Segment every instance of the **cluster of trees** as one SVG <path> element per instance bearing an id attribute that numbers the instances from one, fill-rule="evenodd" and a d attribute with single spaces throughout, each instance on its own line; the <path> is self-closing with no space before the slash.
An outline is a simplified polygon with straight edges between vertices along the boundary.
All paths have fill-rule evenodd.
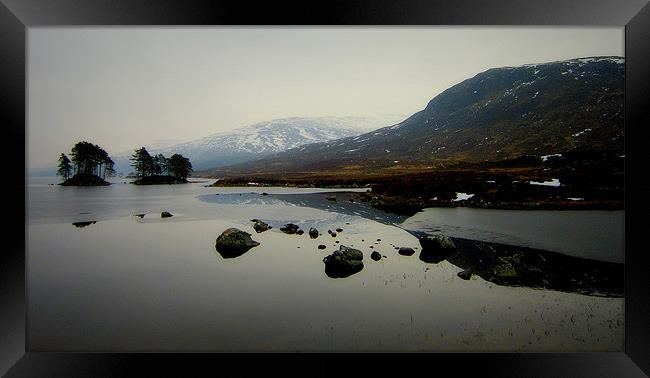
<path id="1" fill-rule="evenodd" d="M 70 153 L 71 159 L 63 153 L 60 154 L 57 174 L 67 181 L 73 175 L 94 175 L 103 179 L 107 176 L 111 176 L 115 174 L 113 160 L 108 156 L 107 152 L 97 145 L 84 141 L 75 144 Z"/>
<path id="2" fill-rule="evenodd" d="M 175 154 L 168 158 L 161 154 L 151 156 L 145 148 L 141 147 L 135 151 L 130 160 L 134 162 L 130 165 L 133 165 L 136 175 L 142 178 L 153 176 L 169 175 L 179 179 L 186 179 L 193 170 L 191 162 L 180 154 Z"/>

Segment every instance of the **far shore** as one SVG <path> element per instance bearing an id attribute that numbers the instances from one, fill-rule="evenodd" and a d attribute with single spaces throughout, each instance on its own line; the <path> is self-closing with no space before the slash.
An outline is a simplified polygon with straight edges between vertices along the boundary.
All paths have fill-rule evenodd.
<path id="1" fill-rule="evenodd" d="M 424 190 L 418 190 L 417 186 L 409 186 L 401 193 L 393 188 L 386 190 L 385 184 L 347 185 L 328 182 L 313 182 L 288 181 L 281 183 L 276 180 L 220 179 L 214 179 L 213 183 L 206 186 L 215 187 L 249 187 L 254 188 L 277 187 L 308 188 L 339 189 L 354 189 L 354 192 L 331 192 L 332 195 L 350 194 L 345 200 L 352 201 L 367 202 L 375 208 L 398 214 L 412 215 L 426 208 L 447 207 L 460 207 L 507 210 L 624 210 L 624 204 L 622 200 L 611 199 L 567 198 L 563 196 L 558 196 L 552 188 L 524 183 L 506 188 L 501 187 L 501 194 L 491 188 L 490 197 L 486 198 L 480 193 L 456 191 L 452 188 L 436 193 L 428 193 Z M 359 189 L 366 189 L 366 192 L 358 192 Z M 323 195 L 330 194 L 324 191 Z"/>

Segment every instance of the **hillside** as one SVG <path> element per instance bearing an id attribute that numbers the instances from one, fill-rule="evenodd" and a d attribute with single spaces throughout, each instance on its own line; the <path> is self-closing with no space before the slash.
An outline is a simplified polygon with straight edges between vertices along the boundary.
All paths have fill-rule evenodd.
<path id="1" fill-rule="evenodd" d="M 400 123 L 360 135 L 347 137 L 328 142 L 305 145 L 255 161 L 199 173 L 205 176 L 220 177 L 288 175 L 316 171 L 356 173 L 402 171 L 428 169 L 464 163 L 497 162 L 529 155 L 543 156 L 583 151 L 623 152 L 624 59 L 620 57 L 592 57 L 555 62 L 489 69 L 446 90 L 433 98 L 423 110 L 414 114 Z"/>

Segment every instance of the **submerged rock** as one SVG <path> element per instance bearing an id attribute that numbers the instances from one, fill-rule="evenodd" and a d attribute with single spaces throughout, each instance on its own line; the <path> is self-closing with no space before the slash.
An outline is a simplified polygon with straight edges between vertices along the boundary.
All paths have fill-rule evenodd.
<path id="1" fill-rule="evenodd" d="M 335 201 L 337 200 L 336 196 L 327 196 L 326 199 L 330 201 Z"/>
<path id="2" fill-rule="evenodd" d="M 326 247 L 326 246 L 321 244 L 321 245 L 318 246 L 318 249 L 325 249 Z"/>
<path id="3" fill-rule="evenodd" d="M 336 232 L 332 232 L 331 235 L 332 237 L 336 237 L 337 235 L 337 233 Z"/>
<path id="4" fill-rule="evenodd" d="M 257 220 L 253 226 L 254 230 L 258 233 L 260 233 L 268 230 L 272 228 L 271 226 L 264 222 L 260 220 Z"/>
<path id="5" fill-rule="evenodd" d="M 412 256 L 415 252 L 413 248 L 407 247 L 400 247 L 398 251 L 399 254 L 401 255 L 408 256 Z"/>
<path id="6" fill-rule="evenodd" d="M 308 233 L 309 233 L 310 238 L 314 239 L 318 237 L 319 235 L 319 234 L 318 230 L 314 228 L 310 228 Z"/>
<path id="7" fill-rule="evenodd" d="M 343 229 L 342 228 L 338 228 L 337 227 L 336 232 L 340 232 L 339 233 L 343 231 Z"/>
<path id="8" fill-rule="evenodd" d="M 171 217 L 174 215 L 166 211 L 163 211 L 161 214 L 161 218 L 166 218 Z"/>
<path id="9" fill-rule="evenodd" d="M 83 228 L 96 223 L 96 221 L 85 221 L 83 222 L 73 222 L 72 225 L 78 228 Z"/>
<path id="10" fill-rule="evenodd" d="M 215 249 L 225 258 L 231 258 L 240 256 L 245 253 L 250 249 L 261 244 L 251 239 L 251 234 L 235 228 L 229 228 L 222 233 L 216 240 Z"/>
<path id="11" fill-rule="evenodd" d="M 134 214 L 134 216 L 136 216 L 142 219 L 147 214 L 142 213 L 144 214 Z"/>
<path id="12" fill-rule="evenodd" d="M 379 261 L 381 258 L 381 254 L 379 252 L 375 251 L 373 252 L 372 252 L 370 256 L 372 260 L 377 261 Z"/>
<path id="13" fill-rule="evenodd" d="M 280 228 L 281 231 L 287 234 L 295 234 L 299 230 L 299 226 L 291 223 L 287 223 L 289 224 L 286 224 Z"/>
<path id="14" fill-rule="evenodd" d="M 330 255 L 326 256 L 323 260 L 325 264 L 325 273 L 332 278 L 342 278 L 347 277 L 360 271 L 363 269 L 363 255 L 361 251 L 341 245 L 339 249 Z"/>

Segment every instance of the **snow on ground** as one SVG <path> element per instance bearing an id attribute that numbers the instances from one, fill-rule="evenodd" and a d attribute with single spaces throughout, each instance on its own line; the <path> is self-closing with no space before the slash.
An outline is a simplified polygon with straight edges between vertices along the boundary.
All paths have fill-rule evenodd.
<path id="1" fill-rule="evenodd" d="M 475 195 L 473 194 L 464 193 L 460 192 L 457 192 L 456 195 L 456 199 L 453 200 L 455 201 L 453 202 L 466 200 L 471 198 Z"/>
<path id="2" fill-rule="evenodd" d="M 562 157 L 562 154 L 549 154 L 551 155 L 546 155 L 540 156 L 540 157 L 542 161 L 546 161 L 551 157 Z"/>
<path id="3" fill-rule="evenodd" d="M 536 185 L 549 186 L 558 187 L 561 185 L 559 179 L 552 179 L 551 181 L 539 182 L 531 181 L 528 183 L 532 185 Z"/>
<path id="4" fill-rule="evenodd" d="M 589 132 L 593 130 L 591 128 L 587 128 L 580 132 L 572 134 L 573 137 L 578 137 L 586 132 Z"/>

